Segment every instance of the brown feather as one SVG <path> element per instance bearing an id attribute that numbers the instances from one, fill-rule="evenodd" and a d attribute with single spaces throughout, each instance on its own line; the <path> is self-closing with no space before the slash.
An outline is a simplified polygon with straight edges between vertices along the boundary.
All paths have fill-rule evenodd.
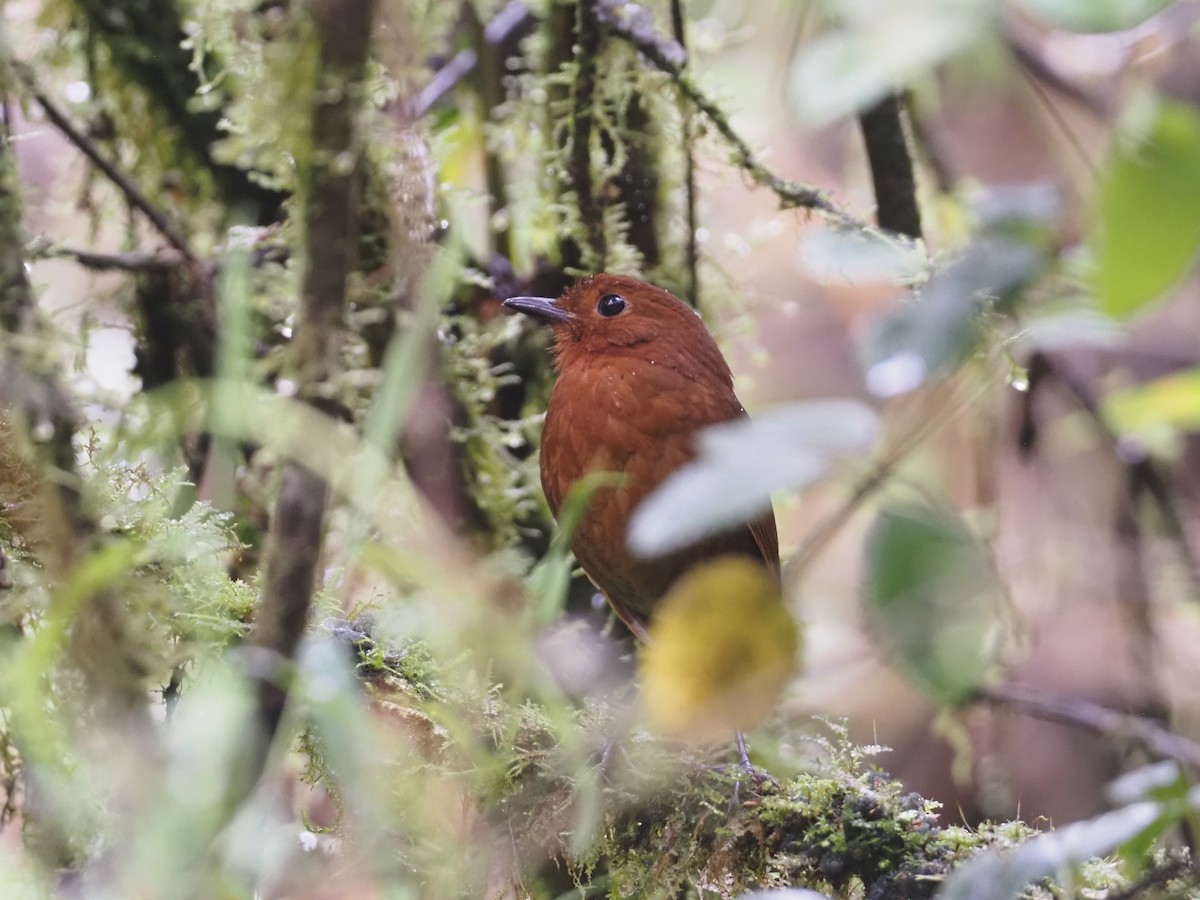
<path id="1" fill-rule="evenodd" d="M 638 504 L 670 474 L 693 459 L 695 432 L 706 426 L 746 417 L 733 389 L 731 372 L 713 338 L 693 311 L 667 292 L 627 277 L 597 275 L 574 286 L 556 304 L 572 318 L 555 323 L 555 353 L 559 377 L 553 389 L 545 420 L 540 465 L 543 486 L 550 508 L 557 515 L 572 485 L 591 471 L 616 471 L 626 476 L 621 486 L 598 489 L 574 537 L 571 547 L 584 570 L 629 627 L 641 637 L 658 601 L 683 572 L 700 562 L 724 554 L 748 555 L 763 561 L 778 583 L 780 573 L 777 534 L 773 512 L 670 555 L 648 559 L 635 557 L 625 545 L 629 521 Z M 600 297 L 616 293 L 627 301 L 623 314 L 607 319 L 595 310 Z"/>

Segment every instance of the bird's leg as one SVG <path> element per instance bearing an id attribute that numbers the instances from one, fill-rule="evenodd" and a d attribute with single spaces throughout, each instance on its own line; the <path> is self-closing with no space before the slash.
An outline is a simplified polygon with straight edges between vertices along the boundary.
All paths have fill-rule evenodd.
<path id="1" fill-rule="evenodd" d="M 740 763 L 743 771 L 753 779 L 756 785 L 760 785 L 765 782 L 776 783 L 775 779 L 765 770 L 754 766 L 749 757 L 747 744 L 744 733 L 740 728 L 735 733 Z M 737 787 L 735 787 L 735 803 L 737 794 Z M 740 786 L 740 776 L 737 784 Z"/>
<path id="2" fill-rule="evenodd" d="M 735 732 L 740 761 L 743 767 L 751 776 L 755 776 L 757 773 L 749 758 L 747 746 L 744 733 L 740 728 Z"/>

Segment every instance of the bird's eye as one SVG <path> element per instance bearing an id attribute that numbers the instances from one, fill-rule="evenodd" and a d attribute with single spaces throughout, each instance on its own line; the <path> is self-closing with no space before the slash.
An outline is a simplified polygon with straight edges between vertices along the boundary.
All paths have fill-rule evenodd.
<path id="1" fill-rule="evenodd" d="M 599 299 L 597 306 L 597 311 L 601 316 L 608 317 L 612 317 L 621 313 L 626 307 L 626 302 L 623 297 L 617 294 L 606 294 Z"/>

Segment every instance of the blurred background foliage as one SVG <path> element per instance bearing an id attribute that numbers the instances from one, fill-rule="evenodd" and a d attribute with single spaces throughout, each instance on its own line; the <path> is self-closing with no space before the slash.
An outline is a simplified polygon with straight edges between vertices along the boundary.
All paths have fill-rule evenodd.
<path id="1" fill-rule="evenodd" d="M 1195 265 L 1200 236 L 1200 4 L 1192 0 L 769 0 L 363 2 L 359 0 L 6 0 L 0 51 L 0 895 L 345 897 L 798 896 L 790 887 L 849 897 L 1195 896 L 1200 711 L 1200 320 Z M 639 275 L 696 305 L 724 347 L 755 420 L 702 435 L 697 458 L 640 511 L 632 539 L 649 552 L 680 546 L 776 500 L 788 611 L 802 627 L 794 675 L 751 741 L 759 778 L 735 766 L 732 742 L 692 747 L 655 733 L 639 702 L 632 644 L 576 571 L 537 486 L 536 443 L 552 373 L 544 336 L 499 312 L 505 296 L 557 293 L 577 275 L 603 270 Z M 660 659 L 698 660 L 730 630 L 748 646 L 792 647 L 788 623 L 738 616 L 735 597 Z M 654 668 L 654 703 L 709 690 L 684 662 Z M 603 478 L 571 498 L 576 517 Z"/>

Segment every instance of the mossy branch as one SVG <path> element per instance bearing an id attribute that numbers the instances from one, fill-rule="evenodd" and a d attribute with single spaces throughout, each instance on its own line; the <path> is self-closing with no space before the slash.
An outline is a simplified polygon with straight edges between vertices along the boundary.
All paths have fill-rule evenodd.
<path id="1" fill-rule="evenodd" d="M 5 510 L 6 524 L 18 531 L 50 577 L 51 616 L 59 616 L 70 630 L 65 640 L 66 657 L 84 676 L 88 700 L 121 731 L 140 738 L 150 732 L 142 679 L 145 673 L 133 642 L 127 609 L 113 591 L 78 577 L 100 544 L 100 529 L 83 505 L 73 440 L 83 418 L 53 368 L 30 351 L 42 336 L 35 295 L 25 270 L 20 189 L 9 133 L 0 133 L 0 453 L 4 475 L 20 474 L 28 500 L 23 511 Z M 25 842 L 52 870 L 75 863 L 64 810 L 41 798 L 42 781 L 25 777 Z M 29 707 L 13 712 L 19 742 L 38 731 Z M 21 762 L 51 767 L 62 764 L 59 758 L 39 758 L 36 752 Z"/>
<path id="2" fill-rule="evenodd" d="M 658 34 L 655 30 L 649 13 L 635 4 L 609 0 L 597 0 L 597 9 L 600 21 L 611 29 L 613 34 L 629 43 L 657 68 L 669 76 L 682 95 L 705 116 L 733 151 L 735 164 L 749 175 L 753 182 L 771 191 L 778 197 L 782 208 L 805 208 L 815 210 L 848 227 L 865 228 L 866 224 L 835 204 L 824 191 L 786 179 L 773 172 L 761 163 L 745 141 L 733 128 L 728 118 L 715 102 L 700 89 L 684 68 L 686 53 L 679 44 Z"/>
<path id="3" fill-rule="evenodd" d="M 587 243 L 583 265 L 593 271 L 604 271 L 607 252 L 602 212 L 595 196 L 591 168 L 591 146 L 593 129 L 597 66 L 600 44 L 599 0 L 579 0 L 574 41 L 576 73 L 572 87 L 571 149 L 568 165 L 569 182 L 574 193 Z"/>
<path id="4" fill-rule="evenodd" d="M 699 298 L 698 250 L 694 140 L 694 134 L 691 110 L 686 108 L 682 112 L 682 135 L 685 164 L 684 180 L 685 184 L 685 215 L 687 231 L 686 244 L 686 259 L 689 276 L 687 300 L 694 307 L 698 306 Z M 687 52 L 684 6 L 684 0 L 671 0 L 672 35 L 686 56 L 681 67 L 686 70 Z"/>
<path id="5" fill-rule="evenodd" d="M 222 129 L 223 108 L 197 109 L 193 101 L 201 85 L 199 75 L 192 68 L 192 55 L 188 47 L 189 35 L 183 19 L 184 4 L 139 0 L 73 0 L 91 32 L 106 45 L 114 69 L 147 97 L 164 127 L 175 140 L 181 157 L 197 163 L 210 174 L 225 207 L 236 209 L 249 202 L 256 207 L 254 219 L 267 220 L 273 218 L 285 196 L 259 184 L 243 169 L 216 161 L 211 148 L 226 134 Z"/>

